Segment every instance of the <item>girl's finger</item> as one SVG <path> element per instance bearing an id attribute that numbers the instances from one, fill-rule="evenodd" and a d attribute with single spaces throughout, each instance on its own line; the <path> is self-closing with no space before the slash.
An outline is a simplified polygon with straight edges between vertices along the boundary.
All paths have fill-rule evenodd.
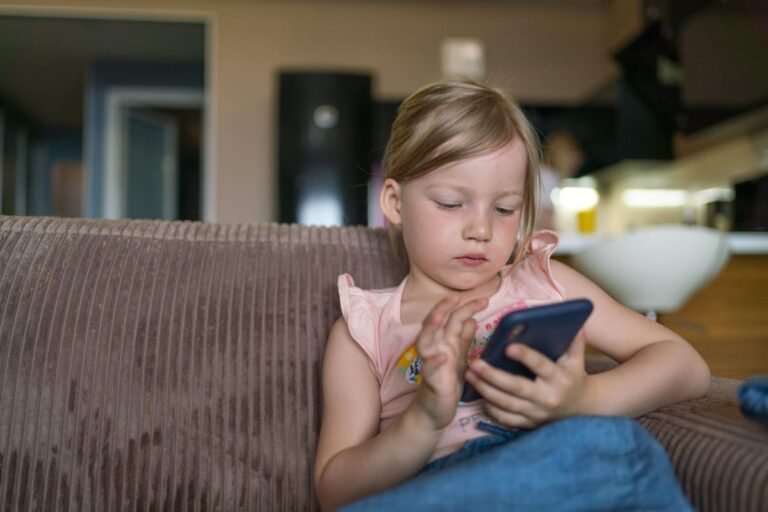
<path id="1" fill-rule="evenodd" d="M 586 341 L 585 337 L 578 334 L 576 338 L 568 349 L 558 361 L 558 363 L 568 367 L 579 367 L 583 368 L 584 364 L 584 357 L 586 346 Z"/>
<path id="2" fill-rule="evenodd" d="M 447 354 L 439 352 L 424 359 L 424 365 L 422 368 L 422 372 L 429 373 L 433 372 L 445 363 L 447 359 Z"/>
<path id="3" fill-rule="evenodd" d="M 537 389 L 535 383 L 528 378 L 513 374 L 504 370 L 495 368 L 481 359 L 477 359 L 471 363 L 469 371 L 477 375 L 479 383 L 483 381 L 489 385 L 498 389 L 507 394 L 515 396 L 528 401 L 534 402 L 537 395 Z"/>
<path id="4" fill-rule="evenodd" d="M 506 348 L 505 353 L 509 358 L 520 362 L 525 365 L 528 369 L 536 375 L 546 380 L 550 379 L 557 373 L 558 369 L 556 363 L 543 354 L 525 345 L 518 343 L 512 343 Z"/>
<path id="5" fill-rule="evenodd" d="M 455 307 L 459 300 L 459 296 L 456 294 L 452 294 L 440 300 L 432 309 L 429 314 L 427 318 L 436 314 L 442 316 L 444 319 L 450 311 Z"/>
<path id="6" fill-rule="evenodd" d="M 538 422 L 521 414 L 508 412 L 497 407 L 491 404 L 486 403 L 485 410 L 488 415 L 498 423 L 506 427 L 513 428 L 523 428 L 530 429 L 536 427 L 541 422 Z"/>
<path id="7" fill-rule="evenodd" d="M 460 339 L 465 342 L 466 345 L 468 345 L 475 333 L 477 329 L 477 323 L 473 318 L 469 318 L 463 322 L 462 329 L 460 333 Z"/>
<path id="8" fill-rule="evenodd" d="M 459 337 L 463 335 L 464 326 L 467 319 L 472 319 L 475 313 L 479 312 L 487 306 L 488 298 L 479 298 L 468 302 L 451 311 L 446 321 L 446 334 L 453 335 Z"/>
<path id="9" fill-rule="evenodd" d="M 444 324 L 448 314 L 458 301 L 458 295 L 452 295 L 440 301 L 436 304 L 427 316 L 422 323 L 422 327 L 417 342 L 419 354 L 426 356 L 429 354 L 435 334 Z"/>
<path id="10" fill-rule="evenodd" d="M 473 338 L 477 328 L 477 323 L 472 317 L 463 322 L 461 330 L 458 337 L 456 364 L 457 369 L 459 370 L 466 369 L 469 346 Z"/>
<path id="11" fill-rule="evenodd" d="M 511 413 L 520 414 L 529 418 L 535 418 L 539 416 L 537 413 L 541 409 L 535 404 L 528 400 L 506 392 L 477 377 L 472 371 L 467 373 L 467 379 L 485 400 L 487 404 Z"/>

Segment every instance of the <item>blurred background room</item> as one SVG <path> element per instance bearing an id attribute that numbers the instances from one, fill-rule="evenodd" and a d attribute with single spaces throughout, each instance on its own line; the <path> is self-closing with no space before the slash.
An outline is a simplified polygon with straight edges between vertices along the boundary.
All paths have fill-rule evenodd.
<path id="1" fill-rule="evenodd" d="M 728 253 L 675 310 L 652 312 L 663 322 L 693 342 L 719 376 L 741 377 L 768 371 L 768 283 L 768 0 L 24 0 L 0 0 L 0 214 L 13 215 L 162 219 L 216 222 L 273 221 L 320 225 L 358 224 L 384 227 L 376 198 L 383 176 L 381 158 L 399 101 L 419 86 L 447 76 L 466 76 L 495 84 L 520 102 L 541 136 L 546 171 L 540 227 L 556 229 L 562 237 L 557 256 L 566 261 L 590 247 L 638 229 L 662 225 L 699 226 L 721 234 Z"/>

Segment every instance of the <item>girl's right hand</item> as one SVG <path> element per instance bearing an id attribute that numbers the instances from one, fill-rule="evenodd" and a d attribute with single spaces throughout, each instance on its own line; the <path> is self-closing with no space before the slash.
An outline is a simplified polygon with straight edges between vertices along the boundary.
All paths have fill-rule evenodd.
<path id="1" fill-rule="evenodd" d="M 488 303 L 488 298 L 475 299 L 458 306 L 458 295 L 453 295 L 440 301 L 425 318 L 415 344 L 422 362 L 421 372 L 422 382 L 412 404 L 426 416 L 428 428 L 436 430 L 442 429 L 449 425 L 455 415 L 463 383 L 468 348 L 477 328 L 473 315 L 486 307 Z"/>

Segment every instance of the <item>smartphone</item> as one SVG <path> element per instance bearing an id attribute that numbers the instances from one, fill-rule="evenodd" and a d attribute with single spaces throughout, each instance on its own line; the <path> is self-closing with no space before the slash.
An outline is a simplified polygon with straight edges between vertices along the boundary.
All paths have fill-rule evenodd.
<path id="1" fill-rule="evenodd" d="M 510 343 L 517 342 L 527 345 L 555 361 L 565 353 L 578 332 L 592 312 L 593 306 L 588 299 L 578 299 L 513 311 L 502 317 L 496 329 L 492 334 L 488 344 L 480 357 L 493 366 L 531 379 L 536 375 L 520 362 L 508 358 L 505 354 L 505 349 Z M 483 397 L 467 382 L 464 387 L 460 403 L 467 403 Z"/>

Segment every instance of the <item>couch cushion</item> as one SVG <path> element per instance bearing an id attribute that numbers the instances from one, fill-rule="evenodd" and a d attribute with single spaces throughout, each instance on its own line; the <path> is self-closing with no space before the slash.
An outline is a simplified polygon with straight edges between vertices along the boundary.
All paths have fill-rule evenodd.
<path id="1" fill-rule="evenodd" d="M 742 381 L 713 377 L 707 395 L 700 399 L 669 405 L 639 418 L 640 423 L 659 440 L 666 450 L 682 486 L 697 511 L 737 510 L 742 511 L 764 511 L 768 505 L 768 428 L 743 417 L 739 410 L 736 390 Z M 615 368 L 616 363 L 606 357 L 596 356 L 588 358 L 587 367 L 590 374 Z"/>
<path id="2" fill-rule="evenodd" d="M 640 417 L 640 423 L 661 442 L 667 451 L 683 487 L 697 510 L 715 511 L 728 510 L 751 511 L 764 511 L 768 505 L 768 428 L 744 418 L 739 412 L 736 391 L 740 381 L 729 379 L 713 378 L 710 391 L 705 398 L 671 405 Z"/>
<path id="3" fill-rule="evenodd" d="M 386 232 L 355 227 L 313 228 L 273 224 L 215 224 L 2 217 L 0 225 L 0 510 L 39 509 L 99 510 L 138 509 L 189 510 L 195 503 L 203 510 L 308 510 L 316 507 L 311 478 L 321 407 L 320 372 L 325 339 L 339 312 L 335 280 L 341 272 L 350 272 L 363 287 L 384 287 L 397 283 L 405 272 L 392 259 Z"/>

